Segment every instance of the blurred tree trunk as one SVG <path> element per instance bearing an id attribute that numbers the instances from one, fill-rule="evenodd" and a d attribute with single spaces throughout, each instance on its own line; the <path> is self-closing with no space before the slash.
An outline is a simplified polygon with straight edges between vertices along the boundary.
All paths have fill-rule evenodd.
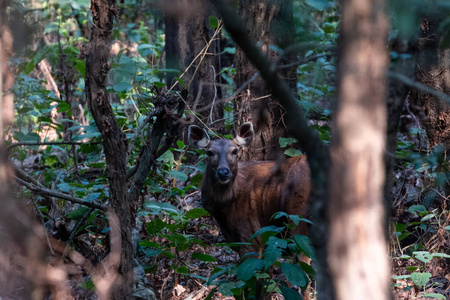
<path id="1" fill-rule="evenodd" d="M 388 61 L 386 42 L 387 38 L 388 22 L 384 12 L 384 2 L 367 0 L 342 0 L 341 39 L 339 45 L 339 66 L 338 105 L 334 127 L 335 133 L 331 149 L 332 165 L 330 175 L 330 199 L 329 212 L 330 218 L 329 261 L 333 285 L 336 291 L 337 299 L 372 299 L 377 300 L 390 299 L 390 275 L 387 252 L 387 243 L 384 225 L 383 190 L 385 176 L 384 161 L 384 148 L 386 141 L 386 73 Z"/>
<path id="2" fill-rule="evenodd" d="M 112 209 L 119 219 L 119 224 L 111 224 L 111 226 L 118 225 L 121 231 L 120 262 L 118 269 L 119 277 L 114 284 L 112 294 L 112 299 L 132 299 L 132 284 L 133 280 L 132 253 L 131 231 L 132 227 L 132 212 L 130 203 L 127 198 L 126 189 L 126 155 L 127 147 L 125 137 L 118 124 L 108 99 L 106 88 L 106 76 L 110 68 L 110 64 L 108 60 L 111 46 L 111 36 L 114 16 L 117 12 L 115 0 L 91 0 L 92 24 L 90 39 L 86 53 L 86 76 L 85 81 L 87 102 L 96 124 L 102 136 L 107 168 L 107 174 L 110 186 L 109 197 Z M 111 249 L 119 245 L 113 245 L 114 241 L 111 241 Z"/>
<path id="3" fill-rule="evenodd" d="M 389 221 L 391 214 L 391 210 L 393 202 L 393 195 L 394 173 L 396 150 L 397 135 L 401 114 L 404 107 L 405 101 L 411 89 L 406 85 L 394 79 L 390 79 L 388 87 L 387 110 L 387 132 L 385 152 L 386 175 L 384 191 L 385 196 L 386 218 L 386 230 L 388 227 Z M 408 77 L 409 78 L 413 77 L 414 71 L 415 54 L 414 51 L 407 40 L 400 39 L 396 39 L 391 42 L 389 50 L 401 54 L 408 54 L 411 56 L 406 56 L 390 63 L 390 71 L 398 73 Z"/>
<path id="4" fill-rule="evenodd" d="M 235 100 L 235 111 L 239 123 L 250 121 L 255 125 L 257 133 L 250 149 L 246 149 L 243 160 L 265 160 L 276 159 L 279 154 L 279 137 L 286 137 L 287 133 L 283 119 L 285 112 L 281 106 L 270 96 L 271 92 L 266 87 L 262 78 L 258 77 L 245 88 Z M 268 0 L 239 0 L 239 6 L 240 12 L 252 39 L 259 43 L 262 50 L 272 61 L 278 58 L 279 53 L 269 46 L 277 45 L 282 49 L 293 44 L 294 29 L 292 1 Z M 236 75 L 235 80 L 237 89 L 253 77 L 257 71 L 241 49 L 237 46 L 235 58 Z M 293 67 L 280 70 L 279 74 L 295 92 L 297 81 L 296 65 Z M 279 63 L 281 65 L 296 59 L 295 51 L 291 51 L 282 57 Z"/>
<path id="5" fill-rule="evenodd" d="M 213 101 L 218 100 L 218 87 L 213 84 L 217 81 L 219 71 L 218 49 L 219 43 L 217 39 L 221 36 L 216 36 L 216 40 L 212 40 L 214 33 L 214 29 L 209 29 L 209 16 L 214 15 L 213 10 L 209 1 L 201 0 L 173 0 L 165 3 L 164 13 L 165 31 L 165 37 L 166 65 L 167 69 L 176 69 L 182 73 L 178 74 L 171 72 L 167 73 L 166 80 L 168 88 L 174 85 L 176 90 L 187 89 L 189 93 L 188 102 L 190 107 L 194 112 L 212 103 Z M 201 114 L 205 117 L 204 122 L 207 123 L 213 122 L 223 117 L 222 105 L 215 105 L 212 113 L 210 117 L 210 110 L 203 110 Z M 186 72 L 181 79 L 184 82 L 185 86 L 178 85 L 176 78 L 180 76 L 185 70 Z M 209 47 L 206 46 L 210 43 Z"/>
<path id="6" fill-rule="evenodd" d="M 423 17 L 420 25 L 421 35 L 419 41 L 415 75 L 418 81 L 444 93 L 450 94 L 450 48 L 444 45 L 444 38 L 442 30 L 439 32 L 439 26 L 448 15 L 445 9 L 436 6 L 434 11 L 428 15 Z M 423 109 L 424 114 L 419 114 L 419 116 L 426 116 L 418 119 L 427 133 L 431 149 L 438 145 L 442 145 L 444 160 L 448 161 L 448 157 L 450 154 L 450 105 L 430 94 L 422 91 L 414 90 L 411 96 L 411 102 Z M 447 175 L 447 181 L 445 187 L 446 191 L 446 195 L 450 195 L 450 175 Z M 444 163 L 441 167 L 444 167 L 443 172 L 449 174 L 449 169 L 448 162 L 446 167 Z"/>

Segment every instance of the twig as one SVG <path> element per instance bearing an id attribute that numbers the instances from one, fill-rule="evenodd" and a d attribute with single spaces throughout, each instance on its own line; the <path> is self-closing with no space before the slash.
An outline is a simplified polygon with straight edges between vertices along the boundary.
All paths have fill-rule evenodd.
<path id="1" fill-rule="evenodd" d="M 214 84 L 214 91 L 215 91 L 213 100 L 212 101 L 210 113 L 210 121 L 212 124 L 213 120 L 212 119 L 213 115 L 213 111 L 215 103 L 217 96 L 217 88 L 215 84 L 216 75 L 215 73 L 215 69 L 213 65 L 211 65 L 212 70 L 213 68 L 214 77 L 213 75 L 214 81 L 213 80 Z"/>
<path id="2" fill-rule="evenodd" d="M 444 101 L 448 103 L 446 104 L 450 104 L 450 97 L 449 95 L 438 90 L 432 88 L 419 82 L 415 81 L 408 77 L 402 74 L 390 71 L 387 75 L 391 78 L 399 81 L 403 83 L 408 86 L 432 95 Z"/>
<path id="3" fill-rule="evenodd" d="M 45 195 L 55 197 L 66 200 L 93 208 L 103 210 L 107 209 L 106 208 L 106 206 L 92 202 L 88 202 L 82 199 L 78 198 L 62 193 L 58 192 L 42 187 L 33 184 L 25 181 L 16 176 L 15 175 L 15 180 L 19 183 L 26 187 L 37 194 L 41 195 Z"/>
<path id="4" fill-rule="evenodd" d="M 155 108 L 154 110 L 147 114 L 146 118 L 144 120 L 138 127 L 136 130 L 134 135 L 130 141 L 127 153 L 127 156 L 125 160 L 127 163 L 129 158 L 134 148 L 136 140 L 140 133 L 142 131 L 146 124 L 150 122 L 153 117 L 157 115 L 161 112 L 161 108 Z"/>
<path id="5" fill-rule="evenodd" d="M 82 145 L 87 143 L 79 142 L 72 142 L 68 141 L 66 142 L 23 142 L 13 143 L 9 145 L 6 149 L 7 152 L 9 153 L 10 150 L 15 147 L 20 146 L 32 146 L 51 145 Z M 90 144 L 98 144 L 101 142 L 90 142 Z"/>

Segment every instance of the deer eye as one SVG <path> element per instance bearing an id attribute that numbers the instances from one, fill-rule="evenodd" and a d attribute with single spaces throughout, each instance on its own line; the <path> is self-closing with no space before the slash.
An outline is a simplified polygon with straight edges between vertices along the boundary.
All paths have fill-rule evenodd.
<path id="1" fill-rule="evenodd" d="M 207 156 L 211 157 L 211 155 L 212 157 L 214 153 L 213 152 L 208 150 L 209 151 L 206 151 Z"/>
<path id="2" fill-rule="evenodd" d="M 238 153 L 238 149 L 236 147 L 234 150 L 233 148 L 232 154 L 235 155 Z"/>

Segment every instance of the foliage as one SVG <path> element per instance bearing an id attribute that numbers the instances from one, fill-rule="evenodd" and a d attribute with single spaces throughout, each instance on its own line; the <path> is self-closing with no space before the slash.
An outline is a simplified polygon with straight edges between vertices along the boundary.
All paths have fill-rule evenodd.
<path id="1" fill-rule="evenodd" d="M 273 218 L 286 218 L 290 221 L 283 227 L 270 226 L 264 227 L 257 231 L 250 239 L 254 241 L 259 239 L 265 246 L 260 257 L 258 253 L 249 253 L 244 256 L 239 264 L 232 264 L 225 267 L 216 267 L 207 281 L 207 285 L 217 286 L 219 292 L 226 296 L 233 296 L 239 299 L 245 299 L 255 297 L 255 295 L 267 295 L 273 293 L 281 294 L 287 299 L 301 299 L 297 291 L 288 285 L 299 287 L 304 291 L 309 283 L 309 278 L 314 278 L 314 269 L 309 265 L 303 262 L 297 263 L 297 259 L 302 255 L 310 258 L 314 258 L 314 251 L 308 237 L 301 235 L 289 235 L 290 230 L 301 222 L 309 222 L 308 220 L 282 213 L 276 213 Z M 275 270 L 281 271 L 282 276 L 272 276 Z M 237 246 L 234 244 L 224 244 L 222 245 Z"/>

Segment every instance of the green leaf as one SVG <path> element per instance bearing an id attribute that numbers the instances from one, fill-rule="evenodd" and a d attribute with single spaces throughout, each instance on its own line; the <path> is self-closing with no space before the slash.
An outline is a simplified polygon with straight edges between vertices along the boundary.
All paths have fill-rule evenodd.
<path id="1" fill-rule="evenodd" d="M 215 16 L 209 16 L 209 28 L 212 29 L 216 29 L 218 26 L 219 21 L 217 17 Z"/>
<path id="2" fill-rule="evenodd" d="M 414 205 L 410 206 L 407 210 L 409 212 L 417 216 L 417 212 L 420 213 L 426 212 L 426 208 L 422 205 Z"/>
<path id="3" fill-rule="evenodd" d="M 280 137 L 279 140 L 280 147 L 286 147 L 293 144 L 297 142 L 298 141 L 294 138 L 286 138 Z"/>
<path id="4" fill-rule="evenodd" d="M 89 193 L 85 199 L 87 202 L 91 202 L 98 199 L 101 194 L 102 193 L 90 193 L 90 195 Z"/>
<path id="5" fill-rule="evenodd" d="M 290 148 L 286 150 L 285 149 L 284 154 L 285 154 L 290 157 L 295 157 L 303 154 L 303 152 L 297 149 L 291 148 Z"/>
<path id="6" fill-rule="evenodd" d="M 432 219 L 434 217 L 435 217 L 434 213 L 430 213 L 432 214 L 428 214 L 421 219 L 421 223 L 422 222 Z"/>
<path id="7" fill-rule="evenodd" d="M 159 203 L 161 202 L 147 201 L 144 204 L 145 209 L 151 210 L 152 211 L 157 214 L 159 214 L 162 212 L 166 212 L 171 213 L 180 214 L 180 211 L 175 207 L 169 203 L 165 202 Z"/>
<path id="8" fill-rule="evenodd" d="M 200 187 L 202 181 L 203 175 L 204 174 L 199 173 L 197 174 L 195 174 L 190 180 L 191 185 L 192 185 L 198 188 L 199 187 Z"/>
<path id="9" fill-rule="evenodd" d="M 412 276 L 410 275 L 399 275 L 395 276 L 391 276 L 392 279 L 395 280 L 405 280 L 410 278 Z"/>
<path id="10" fill-rule="evenodd" d="M 264 254 L 264 262 L 265 270 L 269 269 L 281 256 L 282 255 L 282 251 L 279 247 L 273 246 L 268 246 L 265 251 Z"/>
<path id="11" fill-rule="evenodd" d="M 423 292 L 422 297 L 428 298 L 443 299 L 445 299 L 443 300 L 447 299 L 446 297 L 440 294 L 436 293 L 424 293 Z"/>
<path id="12" fill-rule="evenodd" d="M 429 272 L 421 273 L 416 272 L 411 274 L 411 280 L 420 288 L 422 288 L 428 282 L 432 275 Z"/>
<path id="13" fill-rule="evenodd" d="M 139 241 L 139 243 L 137 243 L 141 246 L 146 247 L 158 248 L 160 247 L 158 243 L 150 241 L 146 241 L 146 240 L 144 241 Z"/>
<path id="14" fill-rule="evenodd" d="M 89 210 L 84 206 L 82 206 L 77 209 L 73 211 L 68 214 L 67 213 L 67 218 L 71 219 L 72 220 L 78 220 L 82 218 L 86 213 Z"/>
<path id="15" fill-rule="evenodd" d="M 269 232 L 274 234 L 275 235 L 283 231 L 284 229 L 284 227 L 278 227 L 271 225 L 270 226 L 266 226 L 261 228 L 254 233 L 250 238 L 250 240 L 251 240 L 264 233 Z"/>
<path id="16" fill-rule="evenodd" d="M 60 183 L 62 184 L 58 184 L 57 186 L 59 190 L 66 193 L 70 192 L 71 188 L 69 184 L 67 183 Z"/>
<path id="17" fill-rule="evenodd" d="M 281 269 L 283 273 L 286 277 L 289 282 L 293 285 L 301 287 L 306 287 L 309 281 L 307 276 L 300 266 L 292 264 L 286 263 L 282 263 L 281 265 Z"/>
<path id="18" fill-rule="evenodd" d="M 151 257 L 156 256 L 162 253 L 164 251 L 160 249 L 154 249 L 148 248 L 143 250 L 144 254 L 148 257 Z"/>
<path id="19" fill-rule="evenodd" d="M 305 3 L 310 6 L 316 9 L 321 11 L 327 9 L 331 7 L 331 3 L 326 0 L 305 0 Z"/>
<path id="20" fill-rule="evenodd" d="M 301 295 L 295 290 L 294 289 L 282 286 L 281 285 L 280 289 L 285 300 L 301 300 L 303 299 Z"/>
<path id="21" fill-rule="evenodd" d="M 237 278 L 244 281 L 247 281 L 256 274 L 256 271 L 261 269 L 264 267 L 264 263 L 265 262 L 260 259 L 254 258 L 249 258 L 245 260 L 244 261 L 244 262 L 239 265 L 236 271 Z"/>
<path id="22" fill-rule="evenodd" d="M 419 260 L 425 263 L 427 263 L 431 261 L 433 257 L 428 251 L 415 251 L 417 252 L 413 252 L 414 257 Z"/>
<path id="23" fill-rule="evenodd" d="M 299 248 L 303 251 L 305 255 L 313 259 L 315 258 L 315 254 L 314 249 L 311 244 L 311 241 L 309 237 L 302 235 L 295 235 L 294 237 L 294 241 Z"/>
<path id="24" fill-rule="evenodd" d="M 182 266 L 178 267 L 175 271 L 180 274 L 184 274 L 189 273 L 189 269 L 185 266 Z"/>
<path id="25" fill-rule="evenodd" d="M 192 209 L 187 212 L 186 213 L 185 217 L 189 219 L 196 219 L 205 216 L 209 215 L 209 214 L 205 209 L 201 208 L 196 208 Z"/>
<path id="26" fill-rule="evenodd" d="M 169 171 L 166 173 L 173 177 L 182 182 L 183 182 L 187 181 L 188 177 L 184 172 L 178 171 Z"/>
<path id="27" fill-rule="evenodd" d="M 433 252 L 432 257 L 437 257 L 450 258 L 450 255 L 443 253 L 434 253 Z"/>
<path id="28" fill-rule="evenodd" d="M 197 260 L 208 262 L 216 262 L 216 258 L 215 258 L 210 255 L 201 253 L 193 253 L 192 256 L 192 258 L 199 259 Z"/>
<path id="29" fill-rule="evenodd" d="M 119 82 L 113 86 L 113 89 L 117 92 L 126 92 L 132 88 L 133 86 L 128 82 Z"/>

